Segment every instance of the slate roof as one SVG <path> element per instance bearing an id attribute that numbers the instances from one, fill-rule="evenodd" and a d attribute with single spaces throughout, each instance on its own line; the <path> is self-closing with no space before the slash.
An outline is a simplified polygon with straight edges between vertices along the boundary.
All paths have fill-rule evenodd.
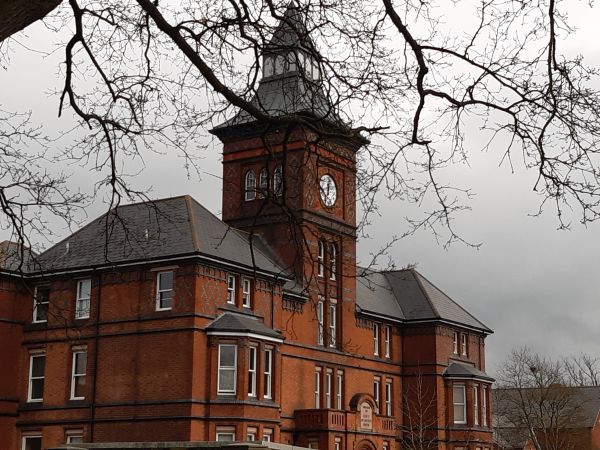
<path id="1" fill-rule="evenodd" d="M 414 269 L 378 272 L 357 268 L 357 307 L 361 311 L 405 322 L 416 321 L 442 320 L 477 329 L 487 333 L 492 333 L 490 329 L 459 305 L 422 275 Z"/>
<path id="2" fill-rule="evenodd" d="M 448 367 L 444 370 L 443 376 L 447 377 L 451 377 L 470 378 L 475 379 L 486 380 L 491 382 L 495 381 L 492 377 L 474 367 L 474 366 L 454 361 L 450 363 Z"/>
<path id="3" fill-rule="evenodd" d="M 0 243 L 0 269 L 26 272 L 31 271 L 33 260 L 37 255 L 26 247 L 22 246 L 15 242 L 9 241 L 4 241 Z"/>
<path id="4" fill-rule="evenodd" d="M 94 220 L 64 240 L 41 254 L 37 259 L 40 269 L 50 271 L 89 268 L 111 264 L 153 260 L 183 256 L 201 255 L 224 263 L 231 262 L 252 270 L 256 267 L 267 272 L 289 278 L 269 247 L 258 237 L 254 236 L 251 241 L 249 234 L 230 227 L 189 196 L 170 198 L 121 206 Z"/>
<path id="5" fill-rule="evenodd" d="M 221 331 L 230 332 L 251 333 L 263 336 L 273 337 L 279 339 L 283 339 L 283 335 L 280 333 L 268 327 L 256 317 L 244 314 L 232 312 L 225 312 L 207 325 L 206 330 L 209 331 Z"/>

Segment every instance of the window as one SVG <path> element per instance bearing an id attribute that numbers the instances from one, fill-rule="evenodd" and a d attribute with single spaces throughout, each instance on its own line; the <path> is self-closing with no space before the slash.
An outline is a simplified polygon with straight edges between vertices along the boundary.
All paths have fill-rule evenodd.
<path id="1" fill-rule="evenodd" d="M 273 438 L 273 429 L 269 428 L 264 428 L 263 431 L 262 441 L 265 442 L 271 442 Z"/>
<path id="2" fill-rule="evenodd" d="M 45 287 L 37 286 L 34 290 L 34 297 L 33 320 L 34 323 L 38 323 L 47 322 L 48 311 L 49 305 L 49 293 L 50 295 L 49 287 Z"/>
<path id="3" fill-rule="evenodd" d="M 373 390 L 373 394 L 375 402 L 375 412 L 378 414 L 380 410 L 380 388 L 381 382 L 379 377 L 375 377 L 374 380 Z"/>
<path id="4" fill-rule="evenodd" d="M 273 65 L 273 57 L 265 57 L 264 60 L 264 78 L 269 77 L 273 75 L 274 68 Z"/>
<path id="5" fill-rule="evenodd" d="M 72 367 L 71 388 L 70 399 L 75 400 L 85 399 L 86 376 L 87 358 L 87 350 L 85 349 L 73 350 L 72 363 Z"/>
<path id="6" fill-rule="evenodd" d="M 233 275 L 228 275 L 227 278 L 227 303 L 235 305 L 235 293 L 236 277 Z"/>
<path id="7" fill-rule="evenodd" d="M 66 443 L 68 444 L 72 444 L 83 443 L 83 430 L 70 430 L 66 432 Z"/>
<path id="8" fill-rule="evenodd" d="M 468 352 L 467 345 L 467 336 L 465 333 L 461 333 L 461 352 L 463 356 L 467 356 Z"/>
<path id="9" fill-rule="evenodd" d="M 248 374 L 248 396 L 255 397 L 256 395 L 256 379 L 257 357 L 257 347 L 249 347 Z"/>
<path id="10" fill-rule="evenodd" d="M 481 401 L 482 407 L 482 423 L 484 427 L 488 427 L 487 408 L 487 402 L 488 390 L 486 386 L 483 386 L 482 391 L 482 397 Z"/>
<path id="11" fill-rule="evenodd" d="M 336 382 L 336 409 L 340 409 L 339 410 L 343 409 L 343 372 L 341 371 L 337 371 Z"/>
<path id="12" fill-rule="evenodd" d="M 216 441 L 219 442 L 231 442 L 235 441 L 235 428 L 233 427 L 217 427 L 216 432 Z"/>
<path id="13" fill-rule="evenodd" d="M 323 241 L 319 240 L 318 243 L 318 276 L 323 278 L 324 274 L 324 257 L 325 249 Z"/>
<path id="14" fill-rule="evenodd" d="M 77 293 L 75 313 L 75 319 L 80 319 L 89 318 L 90 314 L 91 283 L 91 279 L 85 279 L 83 280 L 79 280 L 77 284 Z"/>
<path id="15" fill-rule="evenodd" d="M 331 244 L 330 249 L 330 277 L 331 281 L 336 279 L 337 267 L 337 248 L 335 244 Z"/>
<path id="16" fill-rule="evenodd" d="M 218 394 L 234 395 L 236 392 L 236 369 L 237 349 L 236 345 L 224 344 L 219 345 L 218 366 Z"/>
<path id="17" fill-rule="evenodd" d="M 250 170 L 246 173 L 245 178 L 245 201 L 253 201 L 256 197 L 256 177 L 253 171 Z"/>
<path id="18" fill-rule="evenodd" d="M 164 272 L 158 272 L 157 279 L 156 310 L 167 310 L 171 309 L 172 305 L 173 277 L 173 271 L 166 271 Z"/>
<path id="19" fill-rule="evenodd" d="M 266 168 L 262 168 L 259 174 L 259 191 L 258 195 L 260 199 L 267 197 L 268 193 L 268 181 L 269 177 L 268 172 Z"/>
<path id="20" fill-rule="evenodd" d="M 35 353 L 30 355 L 29 377 L 28 396 L 28 402 L 43 402 L 44 386 L 45 358 L 45 353 Z"/>
<path id="21" fill-rule="evenodd" d="M 318 441 L 312 441 L 308 443 L 308 448 L 311 449 L 318 449 Z"/>
<path id="22" fill-rule="evenodd" d="M 465 385 L 453 385 L 453 397 L 454 419 L 454 424 L 466 424 L 466 406 Z"/>
<path id="23" fill-rule="evenodd" d="M 386 358 L 390 358 L 391 354 L 391 350 L 390 346 L 391 340 L 391 330 L 390 326 L 384 326 L 384 355 Z"/>
<path id="24" fill-rule="evenodd" d="M 476 383 L 474 386 L 473 384 L 473 409 L 474 421 L 474 425 L 479 425 L 479 387 Z"/>
<path id="25" fill-rule="evenodd" d="M 315 409 L 319 409 L 320 407 L 320 396 L 321 390 L 320 392 L 321 384 L 321 368 L 317 367 L 315 371 L 315 388 L 314 392 L 315 396 Z"/>
<path id="26" fill-rule="evenodd" d="M 264 353 L 265 358 L 264 359 L 264 398 L 271 399 L 272 397 L 272 363 L 273 351 L 270 349 L 266 349 Z"/>
<path id="27" fill-rule="evenodd" d="M 251 283 L 250 279 L 244 278 L 243 277 L 242 296 L 242 303 L 243 307 L 251 308 Z"/>
<path id="28" fill-rule="evenodd" d="M 246 436 L 246 440 L 250 442 L 256 441 L 257 429 L 258 428 L 252 427 L 248 427 L 247 430 Z"/>
<path id="29" fill-rule="evenodd" d="M 30 435 L 32 436 L 24 436 L 22 439 L 22 450 L 42 450 L 42 437 L 39 435 L 33 436 L 35 435 Z"/>
<path id="30" fill-rule="evenodd" d="M 329 347 L 336 347 L 336 306 L 337 306 L 334 302 L 334 300 L 330 300 L 329 311 Z"/>
<path id="31" fill-rule="evenodd" d="M 325 397 L 326 403 L 325 401 L 325 406 L 328 410 L 332 408 L 332 382 L 333 376 L 332 371 L 331 369 L 327 369 L 326 375 L 325 386 Z"/>
<path id="32" fill-rule="evenodd" d="M 317 303 L 317 328 L 318 326 L 317 335 L 317 345 L 324 345 L 324 336 L 323 338 L 324 331 L 324 312 L 323 308 L 324 308 L 323 300 L 319 299 Z"/>
<path id="33" fill-rule="evenodd" d="M 389 448 L 389 442 L 385 441 L 383 443 L 382 449 L 385 450 L 389 450 L 390 446 Z"/>
<path id="34" fill-rule="evenodd" d="M 334 450 L 341 450 L 341 438 L 337 437 L 335 437 L 334 444 Z"/>
<path id="35" fill-rule="evenodd" d="M 380 328 L 378 323 L 374 323 L 373 326 L 373 338 L 374 342 L 373 353 L 376 356 L 380 355 L 379 354 L 379 332 Z"/>
<path id="36" fill-rule="evenodd" d="M 454 354 L 458 354 L 458 333 L 455 331 L 453 334 L 453 352 Z"/>
<path id="37" fill-rule="evenodd" d="M 388 417 L 392 415 L 392 380 L 386 380 L 385 389 L 386 393 L 385 402 L 385 413 Z"/>
<path id="38" fill-rule="evenodd" d="M 277 166 L 274 172 L 273 179 L 273 190 L 275 195 L 277 196 L 281 196 L 283 192 L 283 179 L 282 168 L 281 166 Z"/>

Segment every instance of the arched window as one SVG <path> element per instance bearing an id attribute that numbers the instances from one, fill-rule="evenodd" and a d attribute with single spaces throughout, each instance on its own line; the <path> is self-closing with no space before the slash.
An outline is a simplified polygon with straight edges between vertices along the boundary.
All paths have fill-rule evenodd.
<path id="1" fill-rule="evenodd" d="M 318 276 L 323 278 L 324 274 L 324 260 L 325 246 L 323 242 L 324 241 L 319 240 L 318 243 Z"/>
<path id="2" fill-rule="evenodd" d="M 330 249 L 330 277 L 331 281 L 336 279 L 337 265 L 337 248 L 335 244 L 331 244 Z"/>
<path id="3" fill-rule="evenodd" d="M 281 196 L 283 192 L 283 179 L 282 168 L 281 166 L 277 166 L 274 172 L 273 177 L 273 191 L 276 196 Z"/>
<path id="4" fill-rule="evenodd" d="M 269 179 L 267 168 L 262 168 L 259 174 L 259 198 L 264 198 L 267 196 L 268 192 L 268 177 Z"/>
<path id="5" fill-rule="evenodd" d="M 253 171 L 249 170 L 245 176 L 245 201 L 253 201 L 256 197 L 256 177 Z"/>

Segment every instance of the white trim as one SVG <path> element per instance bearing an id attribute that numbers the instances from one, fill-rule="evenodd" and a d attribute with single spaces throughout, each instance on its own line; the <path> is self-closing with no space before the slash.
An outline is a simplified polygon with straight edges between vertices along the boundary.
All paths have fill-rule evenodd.
<path id="1" fill-rule="evenodd" d="M 165 270 L 167 271 L 162 271 L 156 272 L 156 311 L 164 311 L 171 310 L 173 305 L 174 277 L 174 271 L 170 270 Z M 161 291 L 160 285 L 161 275 L 170 273 L 172 278 L 171 283 L 171 289 L 162 289 Z M 161 307 L 161 299 L 160 294 L 163 292 L 170 292 L 171 294 L 169 301 L 170 301 L 170 306 L 166 307 Z"/>
<path id="2" fill-rule="evenodd" d="M 77 281 L 76 291 L 75 312 L 75 319 L 87 319 L 90 317 L 91 303 L 92 281 L 91 278 L 84 278 Z M 85 298 L 86 297 L 80 297 L 81 286 L 86 282 L 89 282 L 89 297 Z M 80 304 L 82 300 L 87 301 L 87 310 L 80 308 Z"/>
<path id="3" fill-rule="evenodd" d="M 333 386 L 333 373 L 332 369 L 327 369 L 325 376 L 325 409 L 332 409 L 333 403 L 333 398 L 332 394 Z"/>
<path id="4" fill-rule="evenodd" d="M 31 434 L 22 435 L 21 444 L 21 450 L 25 450 L 26 448 L 26 440 L 29 439 L 40 439 L 40 444 L 42 440 L 42 435 L 40 432 L 36 432 L 36 434 L 31 433 Z"/>
<path id="5" fill-rule="evenodd" d="M 71 381 L 70 396 L 70 400 L 85 400 L 85 395 L 81 397 L 75 397 L 75 390 L 77 379 L 83 377 L 84 379 L 87 375 L 87 349 L 74 349 L 72 352 L 72 360 Z M 75 374 L 76 366 L 76 356 L 79 354 L 85 354 L 85 361 L 86 359 L 84 370 L 85 370 L 83 374 Z"/>
<path id="6" fill-rule="evenodd" d="M 391 328 L 388 324 L 383 326 L 384 330 L 384 357 L 386 358 L 390 358 L 391 356 Z"/>
<path id="7" fill-rule="evenodd" d="M 329 332 L 328 341 L 329 339 L 328 348 L 337 348 L 337 304 L 330 301 L 329 306 L 329 312 L 328 316 L 329 322 L 329 327 L 328 325 Z"/>
<path id="8" fill-rule="evenodd" d="M 49 310 L 49 296 L 50 286 L 46 285 L 42 285 L 38 286 L 35 286 L 34 289 L 33 302 L 33 306 L 32 323 L 47 323 L 48 314 Z M 48 288 L 48 297 L 47 301 L 43 302 L 39 302 L 40 305 L 47 305 L 46 310 L 46 319 L 42 320 L 37 320 L 37 311 L 38 305 L 37 296 L 38 288 Z"/>
<path id="9" fill-rule="evenodd" d="M 343 380 L 344 372 L 340 370 L 337 370 L 336 375 L 336 409 L 341 410 L 343 410 Z"/>
<path id="10" fill-rule="evenodd" d="M 452 394 L 453 416 L 453 424 L 467 424 L 467 412 L 466 385 L 462 384 L 456 384 L 452 386 Z M 458 405 L 458 407 L 462 406 L 464 420 L 457 420 L 455 410 Z M 462 390 L 462 403 L 457 403 L 456 398 L 455 392 L 456 388 Z"/>
<path id="11" fill-rule="evenodd" d="M 45 359 L 46 355 L 44 351 L 39 351 L 37 352 L 33 352 L 29 354 L 29 363 L 28 380 L 28 384 L 27 403 L 39 403 L 43 402 L 44 389 L 45 379 Z M 33 363 L 33 358 L 44 357 L 44 372 L 43 376 L 34 378 L 37 380 L 42 380 L 42 398 L 32 398 L 32 383 L 34 379 L 32 375 Z"/>
<path id="12" fill-rule="evenodd" d="M 235 275 L 231 274 L 227 274 L 227 298 L 226 303 L 230 304 L 235 305 L 236 301 L 236 284 L 237 278 Z M 230 286 L 230 281 L 233 281 L 232 286 Z"/>
<path id="13" fill-rule="evenodd" d="M 380 335 L 380 327 L 379 323 L 374 322 L 373 325 L 373 355 L 375 356 L 379 356 L 380 354 L 379 350 L 380 340 L 379 333 Z"/>
<path id="14" fill-rule="evenodd" d="M 217 382 L 217 395 L 236 395 L 237 391 L 237 345 L 233 344 L 219 344 L 218 349 Z M 220 386 L 221 356 L 221 347 L 233 347 L 234 349 L 233 382 L 233 390 L 222 390 Z M 231 372 L 231 366 L 226 366 L 225 369 Z"/>
<path id="15" fill-rule="evenodd" d="M 251 281 L 250 279 L 246 277 L 242 277 L 242 306 L 245 308 L 251 308 L 252 304 L 252 295 L 251 297 L 252 290 L 252 286 Z"/>
<path id="16" fill-rule="evenodd" d="M 253 338 L 265 341 L 277 343 L 283 343 L 283 339 L 266 336 L 254 333 L 242 332 L 230 331 L 232 332 L 226 331 L 216 331 L 210 330 L 205 333 L 208 335 L 216 336 L 233 337 L 246 337 Z"/>
<path id="17" fill-rule="evenodd" d="M 258 348 L 255 346 L 248 346 L 248 365 L 249 383 L 248 387 L 247 392 L 248 397 L 257 397 L 257 376 Z"/>
<path id="18" fill-rule="evenodd" d="M 316 307 L 317 325 L 317 346 L 324 346 L 324 301 L 322 297 L 319 297 Z"/>
<path id="19" fill-rule="evenodd" d="M 268 348 L 264 350 L 265 358 L 264 356 L 265 362 L 263 376 L 263 380 L 264 384 L 263 389 L 263 398 L 272 399 L 272 381 L 273 359 L 273 349 Z M 269 355 L 268 360 L 268 366 L 267 363 L 267 354 Z"/>

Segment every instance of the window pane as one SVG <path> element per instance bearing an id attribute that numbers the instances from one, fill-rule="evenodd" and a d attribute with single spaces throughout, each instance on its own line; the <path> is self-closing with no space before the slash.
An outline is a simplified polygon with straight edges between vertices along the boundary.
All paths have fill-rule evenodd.
<path id="1" fill-rule="evenodd" d="M 36 357 L 32 357 L 31 362 L 32 366 L 31 373 L 32 377 L 43 377 L 44 375 L 45 361 L 45 356 L 34 356 Z"/>
<path id="2" fill-rule="evenodd" d="M 173 284 L 173 272 L 169 271 L 170 272 L 163 272 L 159 274 L 159 289 L 162 290 L 172 290 Z"/>
<path id="3" fill-rule="evenodd" d="M 31 385 L 31 399 L 34 400 L 38 400 L 43 398 L 44 388 L 44 379 L 42 378 L 38 378 L 40 379 L 36 379 L 32 380 Z"/>
<path id="4" fill-rule="evenodd" d="M 219 389 L 222 391 L 234 391 L 235 383 L 235 371 L 224 369 L 219 370 Z"/>
<path id="5" fill-rule="evenodd" d="M 90 278 L 85 280 L 80 280 L 78 283 L 78 298 L 82 299 L 83 298 L 90 298 L 91 288 L 91 282 Z"/>
<path id="6" fill-rule="evenodd" d="M 41 442 L 41 437 L 25 437 L 23 443 L 23 450 L 40 450 L 42 449 Z"/>
<path id="7" fill-rule="evenodd" d="M 235 367 L 235 359 L 236 351 L 235 346 L 231 345 L 221 345 L 220 348 L 220 367 Z"/>
<path id="8" fill-rule="evenodd" d="M 87 354 L 86 352 L 77 352 L 75 355 L 75 374 L 86 374 Z"/>

